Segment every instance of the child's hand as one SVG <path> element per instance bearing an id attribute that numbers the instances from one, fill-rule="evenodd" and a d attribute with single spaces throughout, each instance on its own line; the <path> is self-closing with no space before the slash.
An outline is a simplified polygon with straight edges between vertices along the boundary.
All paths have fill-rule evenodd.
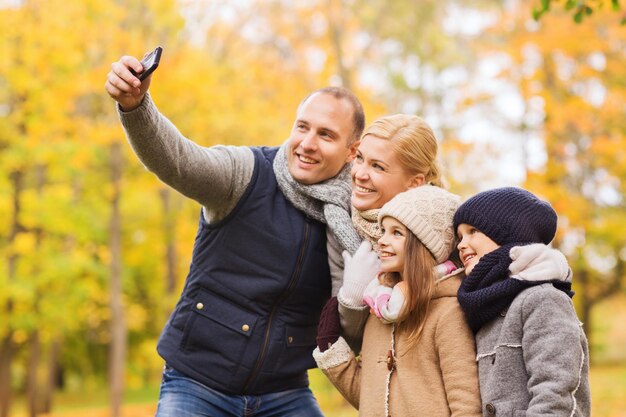
<path id="1" fill-rule="evenodd" d="M 375 315 L 380 318 L 381 316 L 380 311 L 380 307 L 386 304 L 391 296 L 392 289 L 379 281 L 381 280 L 377 277 L 369 283 L 364 291 L 363 302 L 370 307 L 370 313 Z"/>
<path id="2" fill-rule="evenodd" d="M 331 297 L 322 310 L 317 332 L 316 341 L 320 351 L 324 352 L 333 344 L 338 340 L 341 331 L 340 320 L 338 309 L 338 304 L 337 297 Z"/>
<path id="3" fill-rule="evenodd" d="M 376 278 L 370 282 L 365 291 L 364 300 L 370 307 L 370 312 L 387 324 L 397 321 L 403 308 L 405 302 L 407 289 L 405 281 L 401 281 L 394 285 L 393 288 L 380 283 Z"/>
<path id="4" fill-rule="evenodd" d="M 359 307 L 363 306 L 363 297 L 364 291 L 367 286 L 376 276 L 380 267 L 380 262 L 376 253 L 372 249 L 371 244 L 367 241 L 363 241 L 352 257 L 347 251 L 343 251 L 344 265 L 343 283 L 338 294 L 338 298 L 342 304 L 351 307 Z"/>

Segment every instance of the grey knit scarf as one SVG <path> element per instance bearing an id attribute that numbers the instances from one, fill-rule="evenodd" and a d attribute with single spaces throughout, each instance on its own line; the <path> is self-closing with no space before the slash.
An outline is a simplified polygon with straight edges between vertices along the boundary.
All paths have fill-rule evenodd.
<path id="1" fill-rule="evenodd" d="M 286 154 L 288 150 L 288 141 L 279 148 L 273 163 L 273 167 L 279 187 L 287 199 L 297 208 L 316 220 L 326 224 L 341 246 L 352 254 L 356 251 L 361 243 L 361 239 L 352 225 L 350 213 L 350 199 L 351 193 L 350 168 L 347 164 L 335 177 L 316 184 L 306 185 L 297 182 L 292 176 L 288 169 L 288 164 Z"/>

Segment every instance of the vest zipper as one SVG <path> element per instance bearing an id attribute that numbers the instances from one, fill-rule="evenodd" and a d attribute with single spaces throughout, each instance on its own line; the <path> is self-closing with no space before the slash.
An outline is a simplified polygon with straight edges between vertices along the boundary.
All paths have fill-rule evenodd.
<path id="1" fill-rule="evenodd" d="M 302 265 L 308 243 L 310 223 L 309 219 L 307 217 L 305 224 L 303 241 L 297 261 L 289 283 L 285 290 L 273 305 L 269 316 L 264 337 L 262 348 L 254 368 L 244 385 L 242 393 L 245 393 L 251 383 L 256 377 L 261 368 L 265 357 L 270 335 L 271 327 L 275 314 L 280 304 L 289 296 L 296 284 Z"/>

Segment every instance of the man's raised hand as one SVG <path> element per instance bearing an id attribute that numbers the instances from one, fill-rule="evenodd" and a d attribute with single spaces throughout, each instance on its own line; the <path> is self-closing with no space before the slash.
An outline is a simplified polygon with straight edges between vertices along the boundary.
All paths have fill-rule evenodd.
<path id="1" fill-rule="evenodd" d="M 111 64 L 111 69 L 107 75 L 105 85 L 105 89 L 110 96 L 118 103 L 123 111 L 131 111 L 138 107 L 141 103 L 150 85 L 152 76 L 149 76 L 142 82 L 128 69 L 132 68 L 136 73 L 140 73 L 144 69 L 137 58 L 130 56 L 123 56 L 117 61 Z"/>

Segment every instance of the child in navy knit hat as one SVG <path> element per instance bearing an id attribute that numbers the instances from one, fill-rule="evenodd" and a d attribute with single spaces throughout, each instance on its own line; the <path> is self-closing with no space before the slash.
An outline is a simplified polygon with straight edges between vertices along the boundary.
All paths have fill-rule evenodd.
<path id="1" fill-rule="evenodd" d="M 532 244 L 549 244 L 556 234 L 557 216 L 550 204 L 521 188 L 505 187 L 479 193 L 461 205 L 454 216 L 454 225 L 459 241 L 458 248 L 467 276 L 463 281 L 458 293 L 458 299 L 469 325 L 475 333 L 481 397 L 485 415 L 511 415 L 521 412 L 525 415 L 551 415 L 590 416 L 590 393 L 588 377 L 589 362 L 587 341 L 571 301 L 571 277 L 537 276 L 530 280 L 516 279 L 510 271 L 512 248 Z"/>

